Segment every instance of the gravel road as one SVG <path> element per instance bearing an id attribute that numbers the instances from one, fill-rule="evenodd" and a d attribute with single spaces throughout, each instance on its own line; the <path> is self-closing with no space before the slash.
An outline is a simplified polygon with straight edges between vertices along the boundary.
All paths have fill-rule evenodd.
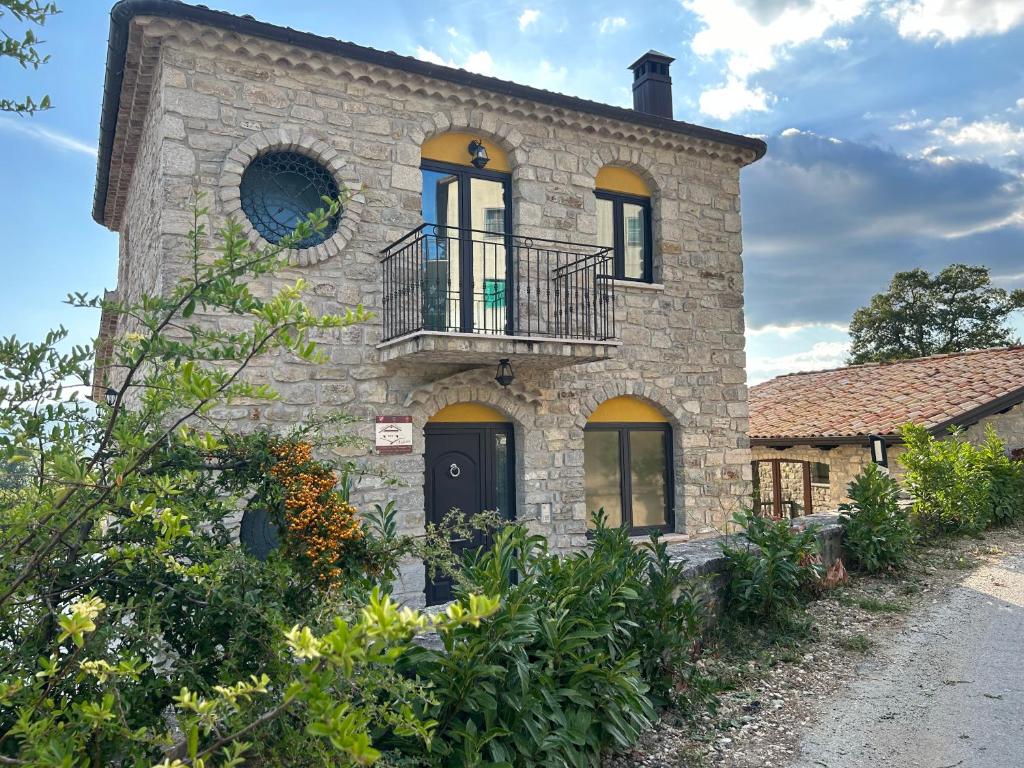
<path id="1" fill-rule="evenodd" d="M 980 567 L 939 601 L 909 616 L 908 626 L 889 644 L 879 647 L 878 657 L 862 663 L 855 681 L 832 700 L 831 705 L 802 736 L 800 752 L 790 768 L 858 768 L 862 766 L 886 766 L 894 768 L 1010 768 L 1024 765 L 1024 554 L 1016 553 Z"/>

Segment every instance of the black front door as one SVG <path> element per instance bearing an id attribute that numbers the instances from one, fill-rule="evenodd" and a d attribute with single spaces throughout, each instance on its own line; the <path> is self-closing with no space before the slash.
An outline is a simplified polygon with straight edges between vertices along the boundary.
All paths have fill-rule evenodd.
<path id="1" fill-rule="evenodd" d="M 508 520 L 514 517 L 512 480 L 514 463 L 511 424 L 490 423 L 486 424 L 427 424 L 425 432 L 426 441 L 425 460 L 426 470 L 425 485 L 426 521 L 438 526 L 453 509 L 463 516 L 471 516 L 484 511 L 496 511 Z M 451 577 L 439 574 L 432 578 L 428 568 L 426 579 L 426 603 L 430 605 L 446 602 L 452 598 Z M 472 540 L 452 540 L 453 550 L 458 554 L 467 549 L 488 545 L 484 537 L 479 535 Z"/>

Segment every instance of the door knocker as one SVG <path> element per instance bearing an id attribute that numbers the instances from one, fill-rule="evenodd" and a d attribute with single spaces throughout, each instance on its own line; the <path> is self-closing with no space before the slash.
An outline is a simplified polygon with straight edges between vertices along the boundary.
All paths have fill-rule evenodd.
<path id="1" fill-rule="evenodd" d="M 461 472 L 460 467 L 456 463 L 452 463 L 449 469 L 449 473 L 452 478 L 456 478 L 460 476 Z"/>

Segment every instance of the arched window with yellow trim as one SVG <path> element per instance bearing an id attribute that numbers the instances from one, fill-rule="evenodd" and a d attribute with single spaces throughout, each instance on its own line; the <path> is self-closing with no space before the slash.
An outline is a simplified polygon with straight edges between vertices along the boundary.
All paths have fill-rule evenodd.
<path id="1" fill-rule="evenodd" d="M 671 426 L 663 413 L 648 402 L 626 396 L 608 399 L 596 409 L 588 420 L 584 433 L 584 456 L 585 492 L 588 514 L 603 508 L 609 526 L 626 526 L 633 533 L 644 533 L 657 530 L 670 531 L 673 526 L 673 510 L 672 441 Z"/>
<path id="2" fill-rule="evenodd" d="M 628 169 L 616 166 L 603 166 L 597 174 L 595 194 L 597 201 L 598 244 L 612 249 L 614 257 L 614 274 L 617 279 L 653 282 L 651 206 L 651 192 L 649 187 L 639 175 Z"/>

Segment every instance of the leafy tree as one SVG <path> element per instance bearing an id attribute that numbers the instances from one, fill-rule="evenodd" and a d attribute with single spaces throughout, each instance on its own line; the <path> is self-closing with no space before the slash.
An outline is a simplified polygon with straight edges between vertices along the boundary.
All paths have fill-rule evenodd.
<path id="1" fill-rule="evenodd" d="M 0 21 L 8 14 L 18 22 L 29 24 L 20 38 L 13 36 L 0 26 L 0 56 L 13 59 L 24 68 L 37 69 L 49 60 L 49 56 L 40 54 L 38 47 L 43 41 L 37 38 L 32 26 L 43 26 L 49 17 L 60 13 L 55 3 L 36 0 L 0 0 Z M 49 96 L 44 95 L 38 103 L 30 95 L 21 101 L 0 96 L 0 112 L 10 112 L 18 114 L 31 114 L 37 111 L 50 109 L 51 105 Z"/>
<path id="2" fill-rule="evenodd" d="M 992 286 L 987 267 L 952 264 L 933 276 L 921 268 L 895 274 L 887 291 L 875 295 L 868 306 L 860 308 L 854 313 L 850 326 L 852 344 L 849 364 L 880 362 L 979 349 L 1017 343 L 1006 322 L 1013 311 L 1024 308 L 1024 290 L 1008 291 Z"/>

